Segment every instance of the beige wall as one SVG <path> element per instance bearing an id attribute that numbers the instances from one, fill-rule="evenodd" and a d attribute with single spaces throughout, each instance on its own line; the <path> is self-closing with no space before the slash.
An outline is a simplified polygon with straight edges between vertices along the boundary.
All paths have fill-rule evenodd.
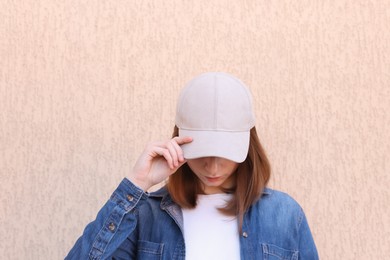
<path id="1" fill-rule="evenodd" d="M 256 0 L 180 1 L 147 0 L 137 1 L 70 1 L 36 0 L 19 1 L 1 0 L 0 5 L 0 253 L 1 259 L 60 259 L 64 257 L 87 223 L 91 221 L 118 183 L 128 172 L 146 142 L 169 137 L 172 129 L 176 98 L 180 88 L 195 75 L 207 71 L 225 71 L 236 75 L 249 85 L 254 95 L 258 130 L 273 166 L 273 176 L 270 186 L 288 192 L 302 205 L 305 210 L 322 259 L 384 259 L 390 256 L 389 170 L 390 138 L 390 2 L 386 0 L 371 1 L 353 0 L 260 1 Z"/>

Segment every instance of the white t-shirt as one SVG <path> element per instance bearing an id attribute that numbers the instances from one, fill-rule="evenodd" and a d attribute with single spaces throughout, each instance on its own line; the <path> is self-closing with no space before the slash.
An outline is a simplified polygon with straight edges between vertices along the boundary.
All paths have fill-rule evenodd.
<path id="1" fill-rule="evenodd" d="M 232 198 L 232 194 L 213 194 L 209 195 L 198 195 L 198 202 L 195 209 L 183 209 L 184 231 L 184 236 L 186 248 L 186 260 L 215 260 L 219 259 L 228 260 L 236 260 L 240 259 L 240 250 L 238 229 L 236 217 L 226 216 L 219 212 L 218 208 L 225 206 L 226 202 Z"/>

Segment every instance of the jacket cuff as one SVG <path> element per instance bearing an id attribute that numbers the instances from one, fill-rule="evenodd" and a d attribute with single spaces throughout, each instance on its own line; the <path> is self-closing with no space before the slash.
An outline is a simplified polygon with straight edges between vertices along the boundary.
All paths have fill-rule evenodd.
<path id="1" fill-rule="evenodd" d="M 139 202 L 139 201 L 143 201 L 147 199 L 150 195 L 134 184 L 128 179 L 124 178 L 112 195 L 110 199 L 113 202 L 118 205 L 124 210 L 128 212 L 134 208 Z"/>

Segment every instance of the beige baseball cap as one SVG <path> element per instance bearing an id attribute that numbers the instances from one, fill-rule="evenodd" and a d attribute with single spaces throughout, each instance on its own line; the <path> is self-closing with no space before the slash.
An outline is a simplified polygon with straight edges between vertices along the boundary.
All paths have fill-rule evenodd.
<path id="1" fill-rule="evenodd" d="M 181 146 L 183 150 L 185 159 L 190 159 L 213 156 L 225 158 L 233 161 L 239 163 L 243 162 L 247 156 L 249 146 L 250 130 L 255 124 L 255 120 L 252 107 L 252 96 L 245 84 L 235 77 L 226 73 L 218 72 L 210 72 L 199 75 L 188 83 L 181 92 L 177 105 L 176 117 L 175 121 L 176 125 L 179 129 L 179 136 L 192 136 L 193 142 Z"/>

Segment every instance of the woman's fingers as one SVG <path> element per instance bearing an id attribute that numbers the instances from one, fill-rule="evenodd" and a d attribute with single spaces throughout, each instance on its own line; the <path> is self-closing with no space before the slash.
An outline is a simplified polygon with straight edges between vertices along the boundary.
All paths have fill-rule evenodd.
<path id="1" fill-rule="evenodd" d="M 172 164 L 175 168 L 176 167 L 178 166 L 178 162 L 180 157 L 180 151 L 177 150 L 175 146 L 175 145 L 178 146 L 176 142 L 172 139 L 173 140 L 168 141 L 166 145 L 167 148 L 170 154 L 170 156 L 172 159 Z"/>
<path id="2" fill-rule="evenodd" d="M 155 146 L 154 148 L 153 146 L 152 157 L 154 158 L 158 156 L 160 156 L 164 157 L 167 162 L 169 166 L 169 168 L 173 169 L 174 167 L 174 161 L 170 152 L 165 145 L 165 149 L 164 147 Z"/>
<path id="3" fill-rule="evenodd" d="M 166 141 L 156 142 L 149 143 L 135 164 L 129 178 L 134 183 L 145 190 L 167 178 L 172 173 L 186 162 L 183 155 L 183 152 L 180 145 L 193 141 L 191 137 L 176 137 Z"/>
<path id="4" fill-rule="evenodd" d="M 184 156 L 182 148 L 179 146 L 182 144 L 188 143 L 192 141 L 192 138 L 190 137 L 175 137 L 169 141 L 169 145 L 168 146 L 170 151 L 173 156 L 171 157 L 175 160 L 174 163 L 176 167 L 177 167 L 183 163 L 184 161 Z"/>
<path id="5" fill-rule="evenodd" d="M 178 144 L 180 145 L 192 142 L 193 138 L 192 140 L 192 137 L 186 136 L 182 136 L 184 137 L 174 137 L 173 140 L 175 140 L 177 143 Z"/>
<path id="6" fill-rule="evenodd" d="M 165 148 L 167 143 L 167 142 L 172 141 L 176 142 L 179 146 L 183 144 L 189 143 L 193 141 L 192 137 L 186 136 L 182 137 L 178 137 L 178 136 L 166 141 L 160 141 L 152 143 L 154 145 Z"/>
<path id="7" fill-rule="evenodd" d="M 175 137 L 167 141 L 157 142 L 153 143 L 151 147 L 151 148 L 155 147 L 156 151 L 158 151 L 158 155 L 163 156 L 167 161 L 169 165 L 172 169 L 177 167 L 184 162 L 184 157 L 183 152 L 180 146 L 180 145 L 191 142 L 193 138 L 186 136 L 184 137 Z M 164 156 L 165 151 L 161 149 L 167 149 L 170 155 L 169 157 L 166 153 Z M 157 149 L 158 146 L 160 149 Z"/>

